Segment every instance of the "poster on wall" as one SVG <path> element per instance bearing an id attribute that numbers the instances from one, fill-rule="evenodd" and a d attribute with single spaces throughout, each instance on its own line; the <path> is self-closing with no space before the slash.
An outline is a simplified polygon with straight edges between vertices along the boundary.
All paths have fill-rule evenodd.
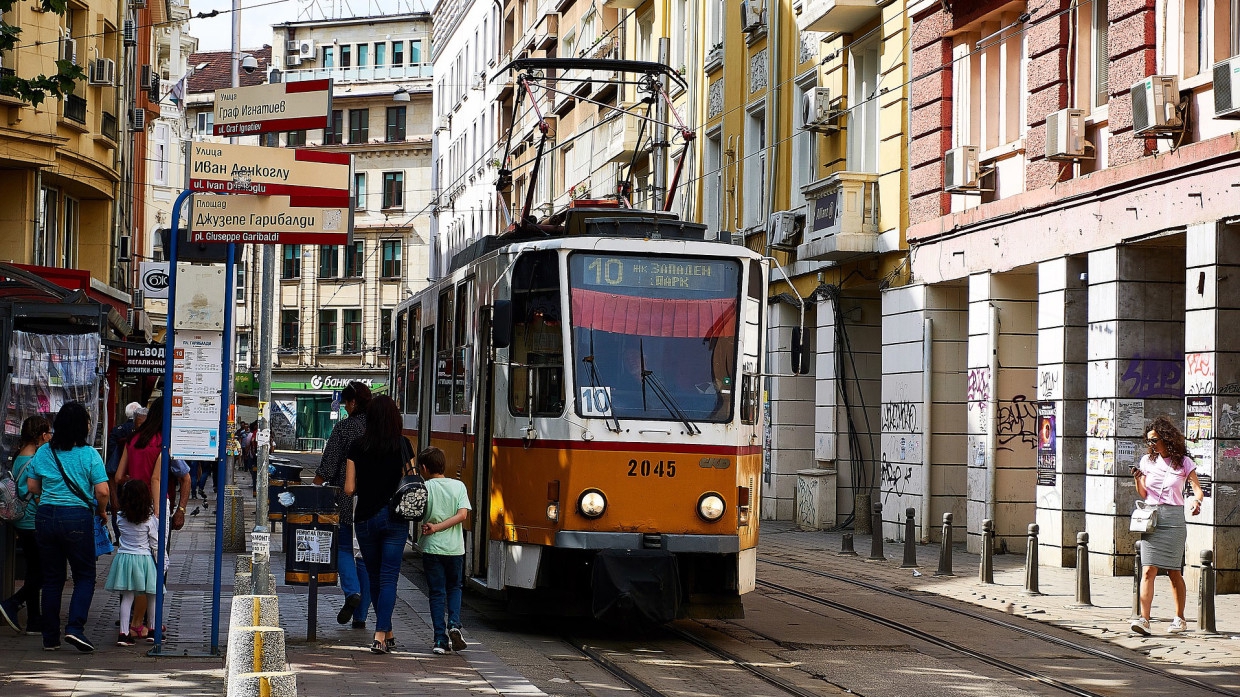
<path id="1" fill-rule="evenodd" d="M 1038 406 L 1038 452 L 1040 456 L 1049 454 L 1053 455 L 1056 451 L 1056 419 L 1054 402 L 1040 402 Z"/>
<path id="2" fill-rule="evenodd" d="M 1055 486 L 1056 482 L 1056 456 L 1051 452 L 1050 454 L 1039 454 L 1037 464 L 1037 486 Z"/>
<path id="3" fill-rule="evenodd" d="M 1187 451 L 1196 464 L 1198 479 L 1206 497 L 1212 497 L 1213 451 L 1213 396 L 1194 396 L 1185 398 L 1185 432 Z M 1185 482 L 1185 497 L 1192 495 L 1191 483 Z"/>

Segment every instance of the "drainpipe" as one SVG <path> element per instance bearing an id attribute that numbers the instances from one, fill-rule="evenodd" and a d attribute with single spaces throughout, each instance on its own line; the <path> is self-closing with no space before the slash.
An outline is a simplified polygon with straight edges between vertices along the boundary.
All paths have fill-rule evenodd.
<path id="1" fill-rule="evenodd" d="M 775 210 L 776 196 L 775 178 L 777 173 L 776 158 L 778 138 L 780 79 L 779 69 L 782 53 L 779 10 L 781 6 L 781 0 L 764 0 L 768 8 L 768 30 L 769 34 L 768 49 L 768 86 L 766 116 L 767 135 L 766 160 L 766 190 L 767 204 L 764 209 L 768 220 L 762 222 L 765 228 L 766 246 L 765 256 L 772 256 L 772 244 L 769 217 Z"/>
<path id="2" fill-rule="evenodd" d="M 923 477 L 921 494 L 922 500 L 920 515 L 921 540 L 923 544 L 929 542 L 930 530 L 931 473 L 931 442 L 933 433 L 932 424 L 932 384 L 933 368 L 932 319 L 926 317 L 923 321 L 923 364 L 922 437 Z"/>
<path id="3" fill-rule="evenodd" d="M 996 432 L 998 396 L 998 338 L 999 318 L 998 309 L 992 302 L 989 306 L 989 340 L 991 348 L 989 367 L 991 389 L 989 394 L 986 427 L 986 436 L 988 487 L 986 505 L 986 517 L 995 520 L 997 482 L 996 481 L 997 465 L 996 461 L 997 451 L 997 436 Z"/>

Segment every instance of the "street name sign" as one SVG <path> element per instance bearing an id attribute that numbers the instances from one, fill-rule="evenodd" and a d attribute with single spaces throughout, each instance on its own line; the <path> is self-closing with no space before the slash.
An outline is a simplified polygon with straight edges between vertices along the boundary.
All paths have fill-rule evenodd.
<path id="1" fill-rule="evenodd" d="M 335 245 L 348 243 L 351 209 L 347 204 L 332 206 L 295 206 L 289 196 L 196 196 L 192 198 L 190 242 L 209 243 L 309 244 Z"/>
<path id="2" fill-rule="evenodd" d="M 264 133 L 326 128 L 331 109 L 332 82 L 328 79 L 217 89 L 214 95 L 214 119 L 213 134 L 217 136 L 240 136 Z"/>
<path id="3" fill-rule="evenodd" d="M 191 149 L 191 170 L 189 187 L 192 191 L 222 194 L 245 194 L 263 196 L 281 195 L 294 197 L 294 204 L 348 205 L 351 174 L 351 156 L 346 153 L 214 143 L 193 143 Z"/>

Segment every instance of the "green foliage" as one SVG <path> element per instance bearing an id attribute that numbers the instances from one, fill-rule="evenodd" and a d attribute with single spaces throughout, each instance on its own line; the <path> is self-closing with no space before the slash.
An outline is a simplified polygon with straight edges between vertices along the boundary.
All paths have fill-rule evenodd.
<path id="1" fill-rule="evenodd" d="M 22 78 L 15 75 L 0 75 L 0 95 L 16 97 L 36 107 L 49 97 L 60 99 L 73 92 L 76 83 L 86 77 L 84 69 L 66 60 L 56 60 L 56 73 L 49 75 L 44 74 L 31 78 Z M 59 51 L 59 44 L 46 43 L 38 47 L 20 44 L 21 27 L 0 21 L 0 51 L 9 52 L 15 49 L 28 51 L 47 50 Z M 67 0 L 29 0 L 39 3 L 44 11 L 63 15 L 67 9 Z M 0 13 L 9 12 L 18 0 L 0 0 Z"/>

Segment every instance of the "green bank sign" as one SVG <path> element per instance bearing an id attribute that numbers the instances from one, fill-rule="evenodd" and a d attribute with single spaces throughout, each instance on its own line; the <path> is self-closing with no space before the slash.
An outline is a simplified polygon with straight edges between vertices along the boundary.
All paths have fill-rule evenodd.
<path id="1" fill-rule="evenodd" d="M 382 392 L 387 390 L 386 378 L 343 375 L 321 374 L 308 375 L 304 380 L 285 380 L 273 379 L 271 386 L 273 390 L 283 390 L 338 391 L 344 389 L 348 384 L 355 381 L 366 385 L 374 392 Z"/>

